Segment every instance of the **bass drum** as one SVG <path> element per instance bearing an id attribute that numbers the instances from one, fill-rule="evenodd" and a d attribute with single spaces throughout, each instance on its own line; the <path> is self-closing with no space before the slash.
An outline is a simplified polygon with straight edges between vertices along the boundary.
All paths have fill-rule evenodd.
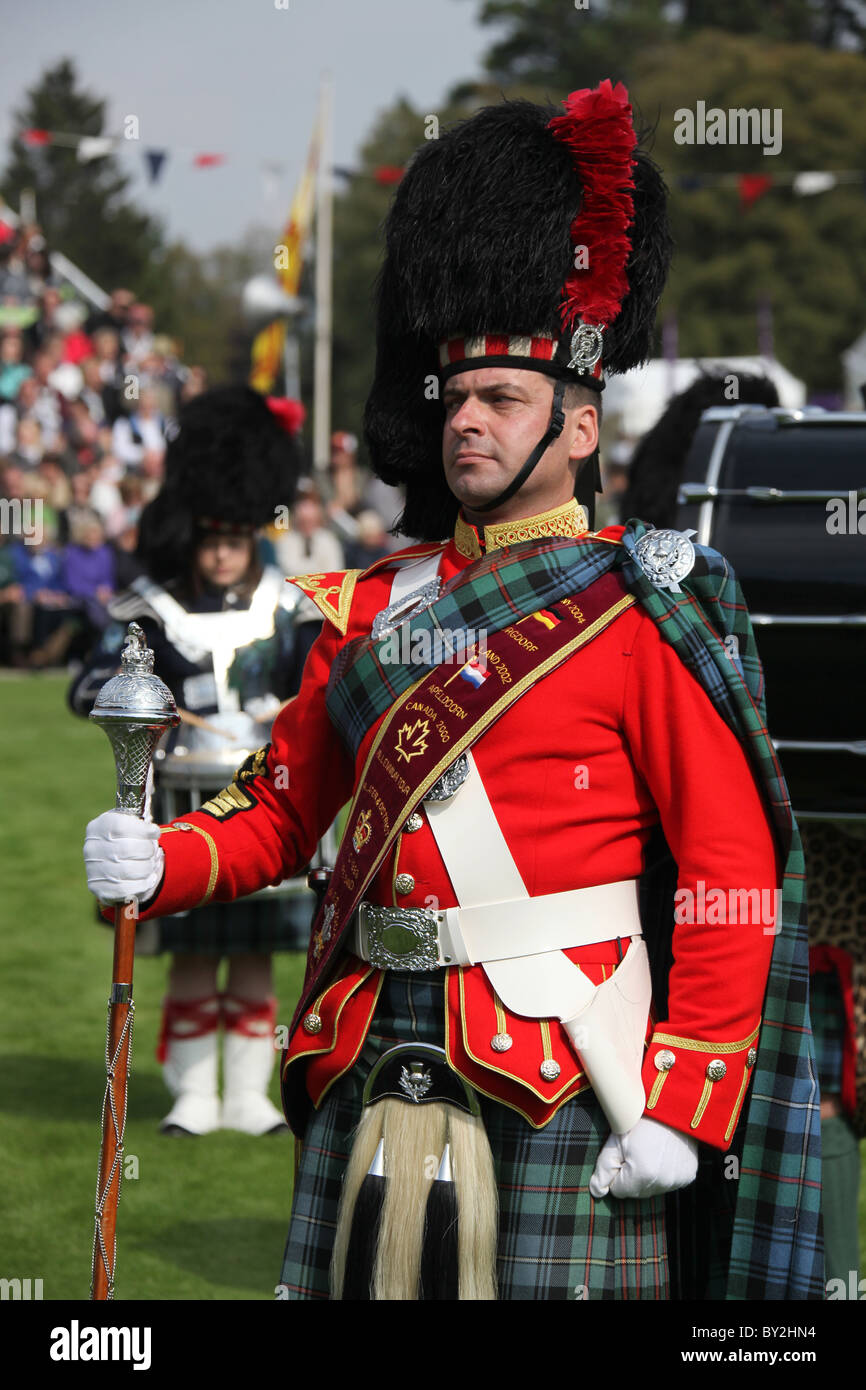
<path id="1" fill-rule="evenodd" d="M 866 813 L 866 569 L 866 414 L 837 414 L 811 409 L 799 411 L 748 406 L 712 408 L 704 413 L 689 454 L 679 494 L 678 528 L 696 530 L 695 541 L 713 546 L 731 561 L 750 609 L 766 679 L 767 721 L 788 782 L 795 811 L 801 819 L 864 819 Z"/>

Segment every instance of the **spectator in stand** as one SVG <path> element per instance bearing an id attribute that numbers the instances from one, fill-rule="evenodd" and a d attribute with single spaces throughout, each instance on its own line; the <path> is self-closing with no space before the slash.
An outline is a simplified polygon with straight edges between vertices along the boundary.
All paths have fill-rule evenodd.
<path id="1" fill-rule="evenodd" d="M 164 462 L 164 451 L 158 450 L 146 450 L 141 463 L 140 474 L 143 495 L 145 503 L 153 499 L 161 489 L 165 473 Z"/>
<path id="2" fill-rule="evenodd" d="M 103 310 L 95 310 L 86 321 L 85 330 L 90 337 L 105 329 L 111 330 L 119 341 L 120 336 L 127 326 L 130 309 L 136 299 L 130 290 L 118 287 L 111 292 L 108 307 Z"/>
<path id="3" fill-rule="evenodd" d="M 57 315 L 61 304 L 61 294 L 57 288 L 49 286 L 44 288 L 39 298 L 39 315 L 23 332 L 27 351 L 31 357 L 45 347 L 47 339 L 58 331 Z"/>
<path id="4" fill-rule="evenodd" d="M 10 242 L 5 242 L 0 248 L 0 302 L 7 305 L 27 304 L 30 299 L 29 284 L 23 262 L 17 254 L 17 237 Z"/>
<path id="5" fill-rule="evenodd" d="M 14 446 L 8 453 L 9 460 L 18 464 L 26 471 L 36 470 L 41 462 L 45 451 L 44 435 L 40 422 L 32 416 L 25 416 L 16 423 Z"/>
<path id="6" fill-rule="evenodd" d="M 91 340 L 84 330 L 83 325 L 86 315 L 85 307 L 79 301 L 71 301 L 60 304 L 55 317 L 57 331 L 61 334 L 63 342 L 62 362 L 80 365 L 82 361 L 92 355 L 93 347 Z"/>
<path id="7" fill-rule="evenodd" d="M 59 516 L 60 540 L 67 541 L 77 526 L 83 523 L 94 510 L 91 501 L 91 493 L 95 479 L 93 470 L 87 469 L 73 473 L 70 477 L 71 500 L 65 512 Z"/>
<path id="8" fill-rule="evenodd" d="M 177 416 L 179 407 L 182 381 L 174 343 L 165 335 L 159 335 L 154 338 L 152 351 L 142 360 L 139 371 L 141 386 L 150 386 L 156 392 L 160 410 L 166 418 Z"/>
<path id="9" fill-rule="evenodd" d="M 356 535 L 355 517 L 361 508 L 361 487 L 357 464 L 357 438 L 348 432 L 338 431 L 332 434 L 331 441 L 329 471 L 332 490 L 332 498 L 328 505 L 328 515 L 338 531 L 350 540 Z"/>
<path id="10" fill-rule="evenodd" d="M 40 421 L 46 441 L 50 441 L 50 447 L 54 447 L 62 428 L 62 414 L 60 394 L 51 383 L 50 379 L 55 367 L 53 355 L 46 351 L 39 351 L 33 357 L 33 377 L 22 383 L 21 391 L 30 385 L 31 380 L 35 382 L 37 390 L 32 412 Z"/>
<path id="11" fill-rule="evenodd" d="M 23 591 L 16 579 L 14 557 L 11 543 L 6 542 L 5 538 L 0 538 L 0 586 L 0 660 L 5 664 L 13 664 L 12 635 L 11 631 L 15 613 L 23 600 Z"/>
<path id="12" fill-rule="evenodd" d="M 21 420 L 28 419 L 39 420 L 36 408 L 39 396 L 39 386 L 32 374 L 22 380 L 14 402 L 0 404 L 0 456 L 12 454 L 16 447 L 18 427 Z"/>
<path id="13" fill-rule="evenodd" d="M 106 541 L 103 525 L 97 511 L 80 513 L 70 530 L 70 538 L 63 555 L 62 583 L 65 591 L 83 619 L 86 633 L 83 645 L 88 652 L 99 638 L 109 619 L 106 606 L 116 589 L 114 553 Z"/>
<path id="14" fill-rule="evenodd" d="M 347 544 L 358 542 L 358 517 L 363 510 L 375 510 L 382 518 L 387 532 L 402 510 L 403 500 L 400 490 L 389 486 L 374 478 L 364 478 L 357 464 L 357 438 L 350 433 L 339 431 L 332 434 L 329 470 L 333 496 L 328 506 L 328 513 L 331 523 L 343 542 Z M 389 552 L 399 548 L 401 542 L 395 537 L 386 535 L 385 543 Z"/>
<path id="15" fill-rule="evenodd" d="M 32 369 L 24 360 L 24 343 L 20 330 L 12 326 L 3 331 L 0 341 L 0 401 L 13 402 L 23 380 L 32 375 Z"/>
<path id="16" fill-rule="evenodd" d="M 34 224 L 19 226 L 11 240 L 4 243 L 3 273 L 0 277 L 0 295 L 6 303 L 28 305 L 40 299 L 46 287 L 51 282 L 51 273 L 43 235 L 40 228 Z"/>
<path id="17" fill-rule="evenodd" d="M 21 500 L 30 495 L 27 483 L 27 472 L 19 463 L 7 457 L 0 462 L 0 498 L 7 500 Z"/>
<path id="18" fill-rule="evenodd" d="M 48 287 L 56 283 L 51 267 L 47 244 L 40 228 L 35 226 L 27 230 L 26 248 L 24 253 L 25 271 L 28 282 L 30 297 L 38 300 Z"/>
<path id="19" fill-rule="evenodd" d="M 83 358 L 80 364 L 83 378 L 83 384 L 79 399 L 86 407 L 89 415 L 97 427 L 102 427 L 109 419 L 108 393 L 103 384 L 99 362 L 94 356 Z"/>
<path id="20" fill-rule="evenodd" d="M 180 392 L 180 407 L 208 389 L 208 379 L 206 369 L 200 366 L 193 366 L 180 373 L 182 381 Z"/>
<path id="21" fill-rule="evenodd" d="M 92 418 L 85 402 L 80 398 L 67 405 L 66 434 L 69 452 L 74 457 L 76 466 L 80 468 L 85 468 L 99 462 L 104 452 L 102 439 L 99 425 Z"/>
<path id="22" fill-rule="evenodd" d="M 69 479 L 63 465 L 62 456 L 55 452 L 45 452 L 37 468 L 44 499 L 48 506 L 58 515 L 66 511 L 72 501 L 72 493 Z"/>
<path id="23" fill-rule="evenodd" d="M 122 592 L 132 584 L 133 580 L 145 573 L 144 568 L 136 553 L 138 542 L 138 520 L 136 515 L 135 519 L 130 519 L 121 531 L 110 542 L 114 557 L 117 592 Z"/>
<path id="24" fill-rule="evenodd" d="M 388 537 L 382 517 L 374 509 L 367 509 L 359 513 L 357 520 L 358 533 L 355 541 L 347 542 L 345 549 L 345 563 L 348 568 L 364 570 L 379 559 L 390 553 Z"/>
<path id="25" fill-rule="evenodd" d="M 166 443 L 166 419 L 159 411 L 156 393 L 150 388 L 145 388 L 141 393 L 136 410 L 128 416 L 119 418 L 114 424 L 112 438 L 112 451 L 126 468 L 140 469 L 147 453 L 163 456 Z"/>
<path id="26" fill-rule="evenodd" d="M 57 521 L 48 508 L 43 508 L 41 538 L 35 537 L 32 544 L 19 539 L 12 542 L 15 583 L 21 587 L 22 599 L 13 616 L 11 634 L 14 664 L 38 667 L 55 663 L 65 655 L 73 629 L 70 623 L 68 634 L 65 630 L 70 614 L 70 599 L 64 587 L 62 554 L 57 544 Z"/>
<path id="27" fill-rule="evenodd" d="M 42 351 L 52 361 L 52 369 L 48 378 L 48 384 L 57 394 L 63 416 L 66 402 L 77 399 L 83 387 L 83 375 L 80 368 L 66 357 L 68 339 L 60 332 L 54 332 L 46 338 Z"/>
<path id="28" fill-rule="evenodd" d="M 94 354 L 98 363 L 104 403 L 107 419 L 112 425 L 124 412 L 124 377 L 120 354 L 120 341 L 118 332 L 108 327 L 97 330 L 92 336 Z"/>
<path id="29" fill-rule="evenodd" d="M 121 490 L 124 474 L 122 467 L 112 454 L 106 454 L 95 464 L 90 472 L 92 483 L 89 498 L 89 503 L 99 515 L 109 537 L 113 536 L 123 529 L 126 523 L 127 509 Z M 141 479 L 136 479 L 139 491 L 141 490 Z"/>
<path id="30" fill-rule="evenodd" d="M 291 511 L 291 531 L 280 530 L 273 544 L 278 565 L 287 576 L 336 571 L 345 567 L 343 548 L 338 539 L 325 524 L 325 515 L 320 496 L 314 489 L 309 487 L 298 498 Z"/>
<path id="31" fill-rule="evenodd" d="M 121 339 L 128 366 L 135 371 L 153 350 L 153 310 L 149 305 L 134 302 L 130 309 L 126 328 L 122 331 Z"/>

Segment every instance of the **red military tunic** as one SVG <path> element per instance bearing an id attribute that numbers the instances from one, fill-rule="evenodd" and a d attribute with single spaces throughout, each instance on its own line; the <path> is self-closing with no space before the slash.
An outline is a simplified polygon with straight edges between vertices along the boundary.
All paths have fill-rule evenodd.
<path id="1" fill-rule="evenodd" d="M 667 1014 L 649 1030 L 643 1077 L 649 1115 L 723 1150 L 729 1146 L 758 1046 L 761 1009 L 773 943 L 771 905 L 782 871 L 762 797 L 742 746 L 647 614 L 636 604 L 524 695 L 473 743 L 473 754 L 496 817 L 530 896 L 639 877 L 650 832 L 659 822 L 678 866 L 682 922 L 675 928 Z M 483 536 L 461 519 L 448 543 L 411 547 L 363 571 L 306 577 L 300 584 L 329 618 L 308 659 L 301 691 L 276 718 L 270 751 L 218 800 L 185 819 L 186 833 L 169 825 L 161 840 L 167 862 L 163 884 L 141 917 L 233 898 L 279 881 L 309 861 L 322 834 L 348 799 L 381 720 L 370 729 L 352 761 L 325 712 L 325 689 L 331 665 L 344 642 L 369 633 L 375 615 L 389 603 L 395 558 L 441 550 L 439 573 L 444 583 L 487 548 L 549 535 L 576 535 L 574 503 L 535 518 L 485 528 Z M 447 971 L 447 1043 L 450 1061 L 477 1089 L 519 1110 L 535 1126 L 589 1084 L 559 1022 L 508 1015 L 479 964 Z M 344 968 L 314 1004 L 323 1026 L 314 1033 L 296 1032 L 289 1063 L 306 1066 L 306 1087 L 316 1105 L 357 1057 L 375 1007 L 381 973 L 347 955 Z M 424 812 L 418 829 L 403 832 L 364 897 L 374 904 L 443 909 L 458 903 Z M 597 984 L 609 976 L 619 958 L 615 940 L 566 952 Z M 766 910 L 749 923 L 733 922 L 735 894 L 751 890 Z M 546 1058 L 561 1065 L 556 1080 L 544 1080 L 539 1067 Z M 492 1049 L 491 1039 L 507 1031 L 513 1042 L 505 1053 Z M 396 874 L 412 876 L 412 889 L 397 893 Z M 615 527 L 599 534 L 615 545 L 622 531 Z"/>

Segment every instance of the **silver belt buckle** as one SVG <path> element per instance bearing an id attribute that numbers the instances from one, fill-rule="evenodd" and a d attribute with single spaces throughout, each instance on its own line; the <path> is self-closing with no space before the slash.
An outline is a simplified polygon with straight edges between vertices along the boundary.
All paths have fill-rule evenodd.
<path id="1" fill-rule="evenodd" d="M 440 968 L 438 927 L 440 914 L 421 908 L 392 908 L 362 903 L 359 909 L 359 922 L 367 937 L 367 956 L 370 964 L 379 969 L 416 970 L 432 970 Z"/>

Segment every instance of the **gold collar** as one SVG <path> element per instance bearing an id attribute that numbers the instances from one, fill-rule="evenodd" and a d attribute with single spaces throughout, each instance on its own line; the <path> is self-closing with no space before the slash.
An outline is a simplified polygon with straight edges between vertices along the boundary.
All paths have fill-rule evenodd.
<path id="1" fill-rule="evenodd" d="M 466 558 L 477 559 L 485 552 L 509 545 L 552 537 L 577 537 L 589 532 L 588 519 L 583 506 L 573 498 L 562 505 L 534 516 L 498 523 L 483 527 L 483 549 L 478 529 L 464 519 L 462 511 L 458 514 L 454 534 L 455 547 Z"/>

